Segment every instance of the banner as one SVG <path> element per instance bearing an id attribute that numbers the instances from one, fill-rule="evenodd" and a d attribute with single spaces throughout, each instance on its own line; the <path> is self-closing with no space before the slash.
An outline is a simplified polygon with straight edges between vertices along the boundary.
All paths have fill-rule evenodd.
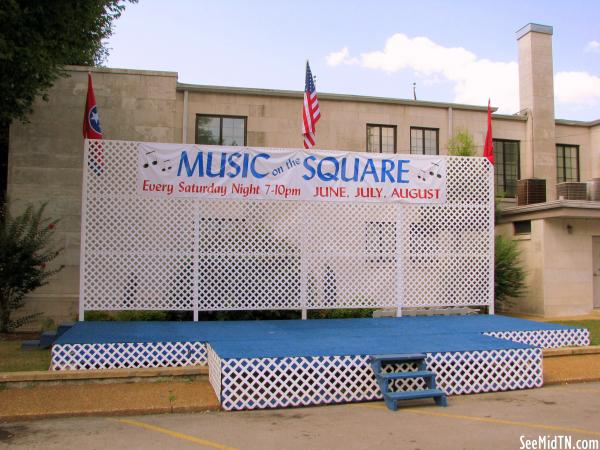
<path id="1" fill-rule="evenodd" d="M 446 159 L 439 156 L 396 154 L 381 154 L 329 151 L 307 151 L 299 149 L 272 149 L 260 148 L 141 143 L 138 148 L 138 166 L 137 189 L 141 196 L 211 198 L 220 199 L 250 199 L 373 202 L 396 202 L 414 204 L 433 204 L 444 203 L 446 198 Z"/>

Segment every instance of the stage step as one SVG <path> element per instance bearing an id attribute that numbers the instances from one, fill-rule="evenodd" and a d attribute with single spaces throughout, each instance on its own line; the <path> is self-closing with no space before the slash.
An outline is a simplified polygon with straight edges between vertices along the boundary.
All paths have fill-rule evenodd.
<path id="1" fill-rule="evenodd" d="M 41 348 L 39 347 L 40 341 L 38 340 L 26 340 L 21 343 L 21 350 L 38 350 Z"/>
<path id="2" fill-rule="evenodd" d="M 46 349 L 50 348 L 54 344 L 55 340 L 61 336 L 72 327 L 75 323 L 69 322 L 67 323 L 63 323 L 59 325 L 56 331 L 46 331 L 41 333 L 39 340 L 24 341 L 21 346 L 21 350 Z"/>
<path id="3" fill-rule="evenodd" d="M 383 379 L 390 380 L 400 379 L 419 378 L 435 378 L 435 373 L 430 371 L 409 371 L 405 372 L 380 373 L 377 375 Z"/>
<path id="4" fill-rule="evenodd" d="M 42 333 L 41 333 L 39 341 L 39 347 L 43 349 L 45 349 L 50 348 L 53 343 L 57 337 L 57 332 L 55 331 L 46 331 Z"/>
<path id="5" fill-rule="evenodd" d="M 436 388 L 436 375 L 434 372 L 427 370 L 426 354 L 388 354 L 386 355 L 372 355 L 369 359 L 377 381 L 383 396 L 386 405 L 389 409 L 394 411 L 398 409 L 398 402 L 402 400 L 407 400 L 429 398 L 433 398 L 435 402 L 438 406 L 447 406 L 447 398 L 444 392 Z M 419 379 L 425 380 L 428 389 L 423 389 L 408 391 L 390 391 L 390 386 L 394 380 L 398 380 Z M 383 365 L 395 365 L 410 364 L 417 364 L 417 371 L 412 370 L 397 372 L 384 372 Z"/>
<path id="6" fill-rule="evenodd" d="M 429 398 L 433 398 L 438 406 L 447 406 L 447 398 L 445 393 L 438 389 L 425 389 L 427 390 L 422 390 L 398 392 L 387 392 L 383 394 L 385 402 L 389 409 L 394 411 L 398 409 L 398 405 L 397 402 L 403 400 L 408 400 Z"/>
<path id="7" fill-rule="evenodd" d="M 418 353 L 419 354 L 396 354 L 378 355 L 374 355 L 370 356 L 371 362 L 377 361 L 386 362 L 396 362 L 403 361 L 401 362 L 409 361 L 411 362 L 424 360 L 427 355 Z"/>

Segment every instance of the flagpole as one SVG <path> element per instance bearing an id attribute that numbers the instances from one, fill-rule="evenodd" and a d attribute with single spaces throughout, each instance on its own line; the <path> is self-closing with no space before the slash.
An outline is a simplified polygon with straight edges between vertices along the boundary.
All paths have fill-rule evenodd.
<path id="1" fill-rule="evenodd" d="M 302 307 L 301 312 L 301 320 L 307 320 L 307 310 L 306 306 L 308 301 L 308 276 L 307 255 L 301 255 L 301 303 Z M 304 222 L 301 235 L 302 248 L 304 252 L 308 244 L 308 240 L 307 231 L 308 227 L 307 220 L 307 215 L 303 214 L 302 220 Z M 309 65 L 309 61 L 307 57 L 304 69 L 305 76 Z M 306 94 L 304 92 L 303 97 L 303 102 Z"/>

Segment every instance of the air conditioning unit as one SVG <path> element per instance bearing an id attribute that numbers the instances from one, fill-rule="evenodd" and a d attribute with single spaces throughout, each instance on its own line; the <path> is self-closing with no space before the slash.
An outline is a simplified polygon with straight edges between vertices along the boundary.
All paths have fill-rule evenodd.
<path id="1" fill-rule="evenodd" d="M 531 178 L 529 179 L 522 179 L 517 181 L 517 206 L 519 206 L 546 202 L 546 179 Z"/>
<path id="2" fill-rule="evenodd" d="M 557 184 L 557 197 L 560 201 L 561 199 L 568 200 L 587 200 L 587 183 L 575 182 L 564 182 Z"/>
<path id="3" fill-rule="evenodd" d="M 592 201 L 596 201 L 600 202 L 600 178 L 594 178 L 588 182 L 589 200 Z"/>

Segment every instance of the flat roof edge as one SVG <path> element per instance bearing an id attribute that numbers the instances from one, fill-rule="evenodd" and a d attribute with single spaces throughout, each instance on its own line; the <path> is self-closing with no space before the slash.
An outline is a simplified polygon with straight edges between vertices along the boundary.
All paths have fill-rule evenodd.
<path id="1" fill-rule="evenodd" d="M 73 72 L 82 72 L 103 73 L 126 74 L 134 75 L 155 76 L 178 77 L 178 73 L 169 71 L 142 70 L 138 69 L 130 69 L 114 68 L 90 66 L 64 65 L 66 66 L 63 66 L 65 70 Z"/>
<path id="2" fill-rule="evenodd" d="M 521 38 L 527 34 L 531 32 L 535 32 L 544 34 L 553 35 L 553 27 L 551 26 L 533 23 L 530 23 L 516 31 L 516 36 L 517 40 Z"/>
<path id="3" fill-rule="evenodd" d="M 449 109 L 450 108 L 464 110 L 487 111 L 487 106 L 468 105 L 442 102 L 425 101 L 395 98 L 355 95 L 351 94 L 338 94 L 334 93 L 318 92 L 319 100 L 352 101 L 374 103 L 378 103 L 399 104 L 409 106 L 418 106 Z M 214 93 L 218 93 L 234 95 L 256 95 L 295 98 L 303 98 L 303 91 L 254 88 L 203 85 L 177 83 L 177 91 L 184 91 Z M 492 111 L 498 110 L 493 106 Z"/>
<path id="4" fill-rule="evenodd" d="M 600 119 L 592 120 L 594 121 L 582 121 L 563 119 L 555 119 L 555 124 L 560 125 L 573 126 L 592 127 L 600 124 Z"/>
<path id="5" fill-rule="evenodd" d="M 518 206 L 513 206 L 503 209 L 501 216 L 500 223 L 508 223 L 525 216 L 536 216 L 539 218 L 550 217 L 573 217 L 572 214 L 577 212 L 577 217 L 582 218 L 596 218 L 600 219 L 600 202 L 584 200 L 555 200 L 549 202 Z"/>

